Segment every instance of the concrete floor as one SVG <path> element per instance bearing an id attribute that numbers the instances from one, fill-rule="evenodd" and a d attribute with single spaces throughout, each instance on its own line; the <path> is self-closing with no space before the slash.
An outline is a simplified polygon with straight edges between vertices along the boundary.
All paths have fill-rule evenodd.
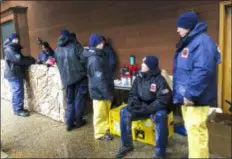
<path id="1" fill-rule="evenodd" d="M 29 118 L 24 118 L 13 115 L 9 102 L 1 100 L 1 149 L 8 154 L 11 158 L 113 158 L 120 145 L 120 138 L 116 137 L 112 142 L 98 141 L 94 140 L 93 135 L 92 118 L 92 114 L 90 113 L 86 116 L 88 123 L 87 125 L 79 129 L 76 129 L 70 132 L 67 132 L 63 123 L 56 122 L 48 118 L 35 113 L 32 113 Z M 178 158 L 187 154 L 187 145 L 186 138 L 176 134 L 169 141 L 169 146 L 167 150 L 168 158 Z M 138 142 L 134 142 L 135 150 L 126 157 L 129 158 L 151 158 L 153 154 L 152 146 L 143 144 Z M 211 155 L 212 159 L 219 156 Z"/>

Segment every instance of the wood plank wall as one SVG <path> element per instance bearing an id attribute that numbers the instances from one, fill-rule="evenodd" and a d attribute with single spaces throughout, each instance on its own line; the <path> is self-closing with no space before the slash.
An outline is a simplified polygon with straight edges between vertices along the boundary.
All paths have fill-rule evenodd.
<path id="1" fill-rule="evenodd" d="M 5 2 L 0 9 L 3 10 L 10 6 L 14 6 L 19 5 L 28 7 L 28 13 L 27 13 L 31 55 L 35 56 L 39 53 L 39 48 L 36 43 L 36 38 L 40 37 L 50 43 L 52 47 L 56 47 L 56 41 L 61 28 L 67 28 L 76 33 L 80 42 L 84 45 L 88 45 L 88 38 L 91 33 L 100 33 L 110 38 L 113 46 L 117 53 L 119 60 L 119 65 L 129 63 L 129 57 L 131 54 L 135 55 L 139 64 L 145 55 L 157 55 L 160 59 L 161 68 L 166 69 L 170 74 L 172 71 L 172 63 L 175 50 L 175 45 L 179 38 L 178 34 L 176 32 L 176 19 L 179 14 L 190 9 L 193 9 L 198 12 L 201 19 L 207 21 L 209 27 L 208 32 L 217 43 L 218 39 L 218 30 L 219 12 L 218 7 L 219 3 L 217 0 L 199 1 L 189 1 L 173 0 L 168 1 L 164 0 L 128 1 L 101 1 L 96 1 L 15 1 Z"/>

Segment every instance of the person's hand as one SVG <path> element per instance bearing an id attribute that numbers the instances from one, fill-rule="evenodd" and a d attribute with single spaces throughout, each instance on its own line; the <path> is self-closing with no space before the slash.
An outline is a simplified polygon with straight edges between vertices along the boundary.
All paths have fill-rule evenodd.
<path id="1" fill-rule="evenodd" d="M 44 63 L 47 65 L 51 65 L 51 63 L 49 59 Z"/>
<path id="2" fill-rule="evenodd" d="M 53 66 L 55 63 L 55 59 L 53 58 L 49 58 L 46 62 L 47 65 Z"/>
<path id="3" fill-rule="evenodd" d="M 190 106 L 194 105 L 193 101 L 189 100 L 188 99 L 184 97 L 184 105 Z"/>

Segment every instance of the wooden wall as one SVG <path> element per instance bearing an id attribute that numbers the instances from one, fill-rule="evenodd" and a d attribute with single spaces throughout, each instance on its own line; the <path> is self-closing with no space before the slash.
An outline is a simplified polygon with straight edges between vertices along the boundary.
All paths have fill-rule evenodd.
<path id="1" fill-rule="evenodd" d="M 15 1 L 5 2 L 1 7 L 1 11 L 8 8 L 10 6 L 25 6 L 29 8 L 27 12 L 30 46 L 31 53 L 34 57 L 38 54 L 39 48 L 36 43 L 36 38 L 40 37 L 50 43 L 52 47 L 56 47 L 56 41 L 61 28 L 66 28 L 76 33 L 79 40 L 83 45 L 88 45 L 88 38 L 91 33 L 100 33 L 110 38 L 119 58 L 120 64 L 124 64 L 129 63 L 129 56 L 132 54 L 136 56 L 137 63 L 140 63 L 143 57 L 147 55 L 156 55 L 160 58 L 161 68 L 165 68 L 171 74 L 173 57 L 175 50 L 175 45 L 179 38 L 178 34 L 176 32 L 176 19 L 180 13 L 193 9 L 198 12 L 201 18 L 207 22 L 209 27 L 208 32 L 217 43 L 218 39 L 218 26 L 219 12 L 218 7 L 219 3 L 217 0 L 199 1 L 193 1 L 173 0 L 168 1 L 164 0 L 142 1 L 99 1 Z"/>

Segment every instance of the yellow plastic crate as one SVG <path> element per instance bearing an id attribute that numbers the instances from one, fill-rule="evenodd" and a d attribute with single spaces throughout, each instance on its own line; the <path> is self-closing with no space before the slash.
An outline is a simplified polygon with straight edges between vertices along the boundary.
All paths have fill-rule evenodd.
<path id="1" fill-rule="evenodd" d="M 155 146 L 155 136 L 154 124 L 152 120 L 148 118 L 148 119 L 143 120 L 135 121 L 132 122 L 132 136 L 133 140 L 139 141 L 145 143 Z M 127 105 L 122 105 L 122 106 L 112 109 L 111 110 L 109 115 L 110 119 L 110 133 L 114 135 L 120 136 L 120 111 L 122 107 L 126 106 Z M 170 113 L 168 116 L 169 133 L 169 137 L 173 136 L 174 132 L 173 117 L 173 113 Z"/>

